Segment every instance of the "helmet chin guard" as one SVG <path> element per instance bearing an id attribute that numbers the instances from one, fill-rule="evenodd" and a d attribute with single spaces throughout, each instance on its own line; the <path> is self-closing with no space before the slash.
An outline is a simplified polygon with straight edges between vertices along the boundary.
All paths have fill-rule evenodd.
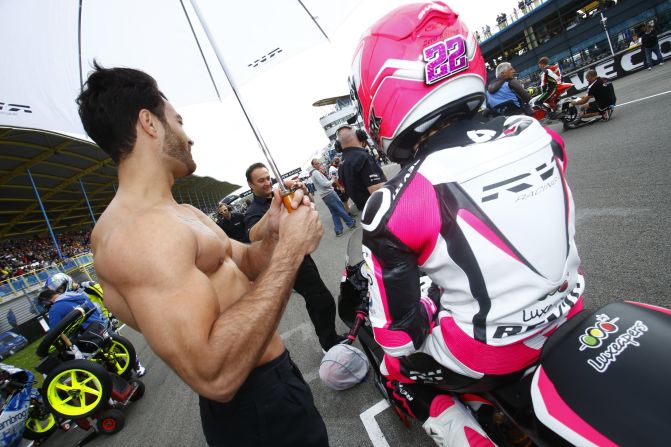
<path id="1" fill-rule="evenodd" d="M 350 93 L 362 116 L 367 132 L 387 153 L 391 161 L 402 162 L 412 158 L 414 146 L 418 139 L 435 124 L 455 114 L 475 112 L 483 102 L 486 77 L 484 63 L 476 39 L 448 6 L 440 1 L 407 5 L 396 9 L 377 21 L 362 38 L 355 53 L 350 81 Z"/>

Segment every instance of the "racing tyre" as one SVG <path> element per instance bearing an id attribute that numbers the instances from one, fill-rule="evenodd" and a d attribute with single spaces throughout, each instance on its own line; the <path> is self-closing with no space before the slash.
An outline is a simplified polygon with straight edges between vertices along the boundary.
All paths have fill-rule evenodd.
<path id="1" fill-rule="evenodd" d="M 118 432 L 124 427 L 125 419 L 124 413 L 120 410 L 113 408 L 105 410 L 98 419 L 97 423 L 97 427 L 99 431 L 105 434 L 109 435 L 114 434 Z"/>
<path id="2" fill-rule="evenodd" d="M 102 353 L 105 359 L 105 363 L 110 371 L 126 379 L 130 379 L 133 374 L 133 370 L 137 362 L 136 353 L 133 344 L 127 339 L 117 334 L 112 334 L 110 340 Z"/>
<path id="3" fill-rule="evenodd" d="M 28 416 L 25 422 L 25 427 L 23 437 L 29 440 L 39 441 L 45 439 L 58 428 L 55 417 L 43 403 L 38 403 L 40 404 L 31 405 Z"/>
<path id="4" fill-rule="evenodd" d="M 95 413 L 107 405 L 112 391 L 112 380 L 107 370 L 99 364 L 86 360 L 71 360 L 63 363 L 53 369 L 43 383 L 42 392 L 48 407 L 55 415 L 65 418 L 83 418 Z"/>
<path id="5" fill-rule="evenodd" d="M 142 398 L 145 392 L 145 386 L 143 382 L 137 379 L 133 379 L 128 382 L 133 386 L 137 385 L 137 387 L 132 396 L 130 399 L 132 401 L 136 401 Z"/>
<path id="6" fill-rule="evenodd" d="M 79 307 L 74 309 L 48 331 L 40 343 L 36 350 L 36 354 L 41 358 L 45 357 L 55 350 L 63 351 L 67 348 L 64 342 L 61 338 L 61 333 L 69 338 L 80 329 L 85 320 L 93 313 L 94 309 L 90 309 L 86 312 L 83 308 Z"/>

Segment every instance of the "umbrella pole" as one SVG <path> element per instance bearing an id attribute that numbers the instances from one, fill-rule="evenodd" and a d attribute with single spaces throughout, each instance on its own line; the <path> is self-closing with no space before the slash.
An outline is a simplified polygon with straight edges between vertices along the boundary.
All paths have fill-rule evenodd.
<path id="1" fill-rule="evenodd" d="M 284 202 L 288 210 L 291 210 L 290 201 L 290 192 L 283 183 L 281 174 L 259 130 L 250 116 L 239 92 L 237 85 L 228 68 L 221 52 L 211 34 L 206 21 L 200 11 L 196 0 L 191 0 L 191 4 L 199 20 L 216 55 L 220 65 L 242 110 L 244 115 L 250 126 L 269 165 L 271 171 L 277 180 L 278 186 Z"/>

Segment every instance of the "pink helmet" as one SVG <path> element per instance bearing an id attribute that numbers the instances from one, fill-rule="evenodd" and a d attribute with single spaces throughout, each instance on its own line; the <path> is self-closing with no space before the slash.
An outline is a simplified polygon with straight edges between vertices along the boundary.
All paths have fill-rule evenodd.
<path id="1" fill-rule="evenodd" d="M 355 52 L 350 86 L 353 99 L 358 103 L 359 110 L 368 133 L 387 153 L 393 161 L 403 161 L 412 157 L 413 147 L 420 135 L 440 118 L 462 112 L 469 113 L 478 109 L 484 100 L 486 75 L 484 62 L 477 41 L 457 15 L 444 3 L 437 1 L 402 6 L 392 11 L 372 25 L 362 38 Z"/>

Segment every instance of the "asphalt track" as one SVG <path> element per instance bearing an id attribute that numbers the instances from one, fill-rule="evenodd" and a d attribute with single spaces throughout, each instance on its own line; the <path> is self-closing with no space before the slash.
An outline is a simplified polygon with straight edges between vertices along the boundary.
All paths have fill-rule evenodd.
<path id="1" fill-rule="evenodd" d="M 619 104 L 610 122 L 601 122 L 579 129 L 563 132 L 559 123 L 549 125 L 564 136 L 568 153 L 568 180 L 573 192 L 577 213 L 577 237 L 586 277 L 586 303 L 591 308 L 615 300 L 630 299 L 671 307 L 670 279 L 671 249 L 668 233 L 671 228 L 671 158 L 667 152 L 671 138 L 671 63 L 661 67 L 636 73 L 614 82 Z M 288 347 L 312 388 L 317 406 L 326 422 L 331 446 L 434 446 L 416 422 L 406 429 L 392 411 L 375 405 L 382 399 L 370 381 L 346 391 L 336 392 L 322 384 L 317 373 L 322 354 L 300 296 L 293 295 L 279 328 Z M 99 436 L 89 446 L 205 446 L 200 426 L 197 397 L 147 346 L 141 335 L 127 329 L 124 334 L 133 341 L 148 372 L 143 379 L 146 385 L 146 397 L 126 409 L 126 427 L 119 433 L 111 437 Z M 322 201 L 316 200 L 326 231 L 320 246 L 314 256 L 325 282 L 335 297 L 344 264 L 346 238 L 335 238 L 329 214 Z M 76 429 L 67 433 L 57 432 L 44 446 L 72 446 L 85 435 L 83 431 Z M 364 417 L 373 436 L 373 442 L 360 415 L 365 412 Z"/>

